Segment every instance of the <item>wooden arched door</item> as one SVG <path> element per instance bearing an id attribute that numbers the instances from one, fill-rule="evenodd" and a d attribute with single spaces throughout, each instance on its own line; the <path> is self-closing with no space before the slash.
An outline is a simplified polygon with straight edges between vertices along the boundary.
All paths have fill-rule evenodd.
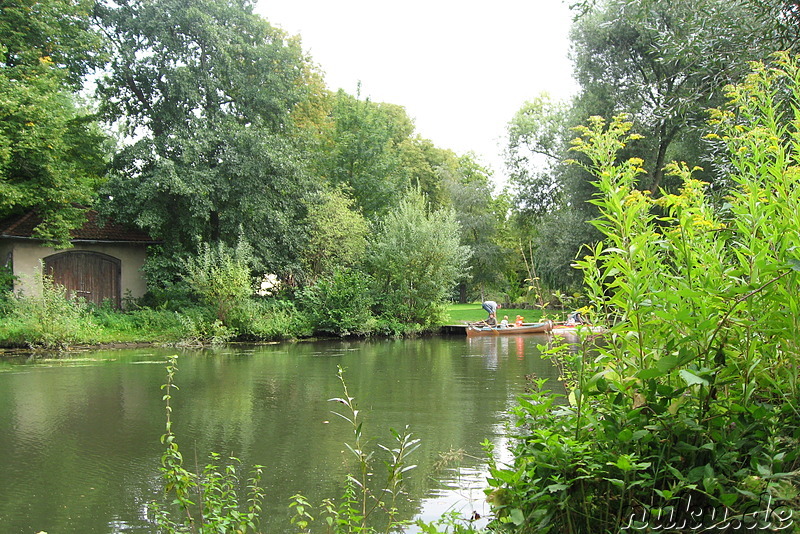
<path id="1" fill-rule="evenodd" d="M 44 259 L 45 272 L 52 276 L 54 282 L 64 286 L 67 290 L 69 296 L 77 296 L 82 297 L 88 301 L 100 305 L 105 300 L 110 300 L 113 306 L 119 307 L 121 302 L 120 280 L 121 276 L 121 263 L 119 259 L 105 254 L 85 251 L 67 251 L 49 256 Z"/>

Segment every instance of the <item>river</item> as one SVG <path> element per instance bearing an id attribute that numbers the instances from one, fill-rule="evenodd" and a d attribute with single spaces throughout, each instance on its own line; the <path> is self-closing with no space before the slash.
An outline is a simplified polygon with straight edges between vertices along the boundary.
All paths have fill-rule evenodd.
<path id="1" fill-rule="evenodd" d="M 205 463 L 211 451 L 240 459 L 243 480 L 253 463 L 265 465 L 262 485 L 266 492 L 261 530 L 265 532 L 289 532 L 289 497 L 300 492 L 316 505 L 326 498 L 339 499 L 350 458 L 344 444 L 352 439 L 352 427 L 331 412 L 342 407 L 328 400 L 343 395 L 336 369 L 341 365 L 350 394 L 355 398 L 364 420 L 364 434 L 373 445 L 394 446 L 389 428 L 402 429 L 407 425 L 422 444 L 409 461 L 419 466 L 408 474 L 406 503 L 399 507 L 403 517 L 431 520 L 448 510 L 488 515 L 484 494 L 485 458 L 480 445 L 486 438 L 503 451 L 509 409 L 526 385 L 526 375 L 556 379 L 552 364 L 540 358 L 537 344 L 545 342 L 544 336 L 528 336 L 488 338 L 438 337 L 407 340 L 326 341 L 190 350 L 154 348 L 95 351 L 36 357 L 2 357 L 0 367 L 0 533 L 99 534 L 155 531 L 147 508 L 150 501 L 163 502 L 159 466 L 165 422 L 161 385 L 166 381 L 165 360 L 169 355 L 179 354 L 175 383 L 181 388 L 173 394 L 173 430 L 188 466 Z M 461 451 L 459 459 L 442 466 L 440 453 Z"/>

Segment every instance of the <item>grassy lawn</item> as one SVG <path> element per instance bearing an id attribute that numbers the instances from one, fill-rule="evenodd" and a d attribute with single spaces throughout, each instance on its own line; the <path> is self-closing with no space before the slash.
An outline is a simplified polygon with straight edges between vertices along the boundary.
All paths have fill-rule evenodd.
<path id="1" fill-rule="evenodd" d="M 448 306 L 449 319 L 445 324 L 460 324 L 464 322 L 473 322 L 486 319 L 488 314 L 482 308 L 480 302 L 467 304 L 452 304 Z M 510 323 L 515 321 L 517 315 L 521 315 L 528 322 L 537 322 L 542 314 L 540 310 L 526 310 L 511 308 L 501 308 L 498 312 L 498 322 L 503 319 L 503 316 L 508 315 Z"/>

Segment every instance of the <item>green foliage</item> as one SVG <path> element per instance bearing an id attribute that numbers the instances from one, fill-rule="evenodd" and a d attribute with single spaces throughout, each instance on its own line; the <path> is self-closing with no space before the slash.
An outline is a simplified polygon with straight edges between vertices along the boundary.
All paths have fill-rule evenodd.
<path id="1" fill-rule="evenodd" d="M 7 303 L 7 316 L 0 327 L 0 338 L 10 345 L 34 347 L 49 349 L 62 349 L 78 343 L 92 343 L 96 338 L 95 326 L 92 320 L 89 306 L 80 298 L 68 298 L 65 288 L 55 283 L 52 278 L 37 271 L 36 282 L 41 288 L 41 294 L 12 296 Z"/>
<path id="2" fill-rule="evenodd" d="M 459 512 L 455 511 L 451 511 L 444 514 L 438 519 L 428 523 L 418 520 L 414 523 L 422 534 L 470 534 L 484 532 L 485 531 L 475 526 L 472 520 L 463 518 Z"/>
<path id="3" fill-rule="evenodd" d="M 128 137 L 114 158 L 112 175 L 104 191 L 109 200 L 105 207 L 120 221 L 138 225 L 164 241 L 159 269 L 167 279 L 182 255 L 194 253 L 197 242 L 234 244 L 243 238 L 253 250 L 255 270 L 283 274 L 299 270 L 299 251 L 304 239 L 305 197 L 318 187 L 303 170 L 290 112 L 306 98 L 305 78 L 308 70 L 300 44 L 253 13 L 253 3 L 242 0 L 161 0 L 155 1 L 133 0 L 101 5 L 99 22 L 112 37 L 113 53 L 107 76 L 98 82 L 98 94 L 104 118 L 119 125 Z"/>
<path id="4" fill-rule="evenodd" d="M 208 308 L 200 307 L 194 307 L 176 313 L 180 325 L 177 344 L 181 346 L 193 346 L 216 345 L 222 344 L 234 337 L 235 332 L 214 315 L 214 311 Z"/>
<path id="5" fill-rule="evenodd" d="M 178 388 L 174 383 L 174 376 L 177 370 L 177 356 L 171 356 L 167 364 L 167 381 L 162 387 L 166 413 L 166 431 L 161 437 L 161 442 L 166 448 L 161 460 L 161 470 L 165 488 L 165 497 L 173 495 L 172 507 L 177 506 L 180 512 L 175 513 L 157 503 L 151 503 L 150 508 L 154 515 L 155 524 L 160 531 L 168 534 L 189 532 L 202 534 L 221 533 L 239 534 L 256 533 L 264 495 L 260 483 L 263 466 L 255 465 L 247 481 L 245 494 L 240 498 L 240 481 L 237 467 L 239 460 L 231 456 L 227 463 L 223 462 L 219 454 L 211 452 L 208 463 L 200 473 L 194 473 L 183 467 L 183 456 L 179 449 L 175 433 L 172 428 L 172 392 Z"/>
<path id="6" fill-rule="evenodd" d="M 366 246 L 366 236 L 369 230 L 368 224 L 362 215 L 354 210 L 354 201 L 341 190 L 327 190 L 319 193 L 319 197 L 309 200 L 309 209 L 307 221 L 308 241 L 304 248 L 302 256 L 305 269 L 312 282 L 321 275 L 330 275 L 340 268 L 350 268 L 362 259 Z"/>
<path id="7" fill-rule="evenodd" d="M 668 189 L 663 170 L 669 159 L 700 162 L 705 146 L 700 140 L 706 108 L 723 102 L 725 84 L 737 82 L 747 69 L 747 61 L 761 59 L 773 50 L 766 30 L 758 31 L 753 25 L 753 3 L 718 0 L 700 0 L 691 4 L 680 2 L 606 0 L 599 3 L 574 26 L 572 37 L 575 53 L 576 77 L 582 86 L 587 114 L 608 116 L 622 112 L 630 114 L 636 132 L 647 135 L 647 139 L 637 143 L 637 154 L 642 156 L 647 174 L 642 176 L 640 187 L 656 192 L 663 186 Z M 679 187 L 679 182 L 671 181 L 672 185 Z"/>
<path id="8" fill-rule="evenodd" d="M 478 299 L 488 291 L 502 285 L 502 266 L 509 264 L 509 251 L 498 243 L 499 229 L 505 222 L 505 211 L 493 201 L 492 192 L 491 172 L 479 164 L 471 154 L 459 158 L 457 169 L 445 179 L 445 186 L 453 209 L 460 226 L 461 244 L 467 246 L 471 252 L 468 262 L 469 279 L 463 281 L 462 302 L 476 295 Z"/>
<path id="9" fill-rule="evenodd" d="M 168 310 L 159 310 L 143 307 L 123 311 L 107 306 L 91 307 L 91 321 L 96 327 L 96 338 L 98 342 L 117 342 L 158 341 L 167 342 L 179 340 L 185 333 L 180 319 L 180 315 Z"/>
<path id="10" fill-rule="evenodd" d="M 413 133 L 413 124 L 401 106 L 361 100 L 360 95 L 352 96 L 341 90 L 335 95 L 332 112 L 335 127 L 330 131 L 331 138 L 326 142 L 321 167 L 318 172 L 336 186 L 345 186 L 352 195 L 360 211 L 371 221 L 379 218 L 398 202 L 408 185 L 407 176 L 402 172 L 399 145 Z"/>
<path id="11" fill-rule="evenodd" d="M 13 272 L 10 266 L 2 265 L 0 268 L 0 301 L 11 297 L 11 292 L 13 289 L 15 281 L 17 277 L 13 275 Z"/>
<path id="12" fill-rule="evenodd" d="M 250 298 L 239 302 L 230 312 L 230 326 L 235 331 L 237 339 L 246 340 L 271 341 L 301 338 L 310 336 L 312 332 L 309 318 L 305 314 L 298 310 L 293 302 L 279 299 L 270 299 Z"/>
<path id="13" fill-rule="evenodd" d="M 516 113 L 507 126 L 508 143 L 505 153 L 505 162 L 510 174 L 510 182 L 516 186 L 516 195 L 517 209 L 531 217 L 540 217 L 561 206 L 563 193 L 556 168 L 562 159 L 564 130 L 567 125 L 568 116 L 565 104 L 553 102 L 547 94 L 542 94 L 537 98 L 524 104 Z"/>
<path id="14" fill-rule="evenodd" d="M 733 187 L 723 206 L 715 212 L 705 193 L 705 187 L 684 164 L 673 164 L 667 170 L 683 183 L 679 194 L 664 194 L 656 200 L 636 188 L 636 177 L 644 173 L 641 159 L 617 160 L 617 153 L 631 138 L 630 123 L 619 117 L 608 123 L 597 117 L 580 131 L 574 147 L 587 157 L 599 194 L 594 201 L 602 215 L 593 223 L 606 236 L 581 263 L 595 318 L 612 325 L 611 332 L 595 345 L 586 337 L 576 346 L 563 345 L 548 353 L 560 363 L 567 393 L 559 402 L 537 382 L 531 395 L 522 398 L 515 414 L 521 431 L 514 447 L 514 465 L 507 467 L 492 466 L 490 480 L 498 527 L 523 532 L 617 532 L 624 528 L 651 528 L 664 517 L 717 529 L 723 515 L 740 517 L 748 529 L 783 528 L 800 506 L 800 391 L 797 380 L 800 261 L 797 257 L 800 202 L 797 135 L 800 119 L 794 112 L 800 102 L 800 66 L 784 54 L 768 66 L 758 65 L 743 84 L 729 89 L 730 106 L 714 112 L 715 138 L 728 150 Z"/>
<path id="15" fill-rule="evenodd" d="M 232 249 L 220 242 L 213 245 L 204 242 L 198 255 L 184 259 L 184 280 L 195 294 L 197 294 L 206 305 L 215 309 L 217 318 L 223 325 L 228 323 L 230 311 L 254 292 L 250 272 L 251 250 L 245 242 L 240 241 L 236 248 Z"/>
<path id="16" fill-rule="evenodd" d="M 331 275 L 320 278 L 315 284 L 304 289 L 300 296 L 301 304 L 316 331 L 342 336 L 370 334 L 376 326 L 371 310 L 374 303 L 371 291 L 371 280 L 369 276 L 357 270 L 336 270 Z"/>
<path id="17" fill-rule="evenodd" d="M 75 204 L 87 205 L 93 201 L 95 189 L 100 181 L 105 164 L 104 146 L 106 137 L 99 130 L 90 115 L 77 107 L 72 96 L 65 88 L 64 76 L 48 57 L 42 57 L 30 64 L 17 64 L 0 68 L 0 146 L 0 218 L 35 208 L 43 220 L 34 230 L 34 236 L 65 246 L 69 239 L 69 230 L 80 226 L 84 220 L 84 209 Z M 6 51 L 0 44 L 0 54 Z"/>
<path id="18" fill-rule="evenodd" d="M 459 226 L 453 211 L 441 209 L 434 212 L 428 212 L 425 200 L 420 191 L 412 189 L 395 209 L 385 217 L 371 238 L 367 256 L 367 269 L 374 278 L 374 287 L 379 315 L 406 324 L 426 328 L 438 323 L 444 310 L 444 304 L 458 280 L 464 276 L 466 263 L 469 257 L 469 249 L 461 244 Z"/>
<path id="19" fill-rule="evenodd" d="M 104 171 L 106 135 L 101 132 L 88 112 L 80 109 L 72 92 L 78 88 L 81 77 L 99 63 L 100 35 L 91 29 L 91 2 L 48 0 L 35 3 L 15 1 L 4 2 L 0 15 L 0 66 L 0 158 L 0 218 L 36 208 L 43 221 L 33 230 L 35 236 L 65 247 L 69 239 L 69 230 L 80 226 L 84 219 L 83 209 L 75 204 L 90 204 Z"/>
<path id="20" fill-rule="evenodd" d="M 47 58 L 57 70 L 63 72 L 69 85 L 74 88 L 80 85 L 81 77 L 89 73 L 93 67 L 99 66 L 104 58 L 101 52 L 103 41 L 99 32 L 92 28 L 93 0 L 39 0 L 34 3 L 22 0 L 8 0 L 3 2 L 3 8 L 0 14 L 0 35 L 3 35 L 2 44 L 4 48 L 2 63 L 6 68 L 24 65 L 33 65 L 43 58 Z"/>

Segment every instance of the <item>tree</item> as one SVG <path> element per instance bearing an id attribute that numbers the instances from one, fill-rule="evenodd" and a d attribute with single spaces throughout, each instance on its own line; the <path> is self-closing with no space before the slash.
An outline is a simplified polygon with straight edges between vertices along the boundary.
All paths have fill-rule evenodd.
<path id="1" fill-rule="evenodd" d="M 714 0 L 661 2 L 656 0 L 588 0 L 575 5 L 578 14 L 571 34 L 576 77 L 582 90 L 568 108 L 541 97 L 523 106 L 509 124 L 508 164 L 517 195 L 515 203 L 520 219 L 534 226 L 532 242 L 538 274 L 549 284 L 564 288 L 579 280 L 570 266 L 584 245 L 597 239 L 598 233 L 584 222 L 596 217 L 596 209 L 590 202 L 594 193 L 590 175 L 579 167 L 562 165 L 564 160 L 583 157 L 569 152 L 569 142 L 574 136 L 573 127 L 586 122 L 590 116 L 613 116 L 623 112 L 630 115 L 634 130 L 643 136 L 619 150 L 620 159 L 643 154 L 648 173 L 638 185 L 656 195 L 680 186 L 679 181 L 663 174 L 666 161 L 676 158 L 706 167 L 699 176 L 709 181 L 720 173 L 711 145 L 703 140 L 702 126 L 707 117 L 706 109 L 721 102 L 725 85 L 736 81 L 747 69 L 747 61 L 766 56 L 775 42 L 775 34 L 763 18 L 756 20 L 758 0 Z M 782 0 L 764 0 L 765 4 L 774 5 Z"/>
<path id="2" fill-rule="evenodd" d="M 404 140 L 399 147 L 399 154 L 402 170 L 406 176 L 405 181 L 412 186 L 420 188 L 432 208 L 445 207 L 447 197 L 443 176 L 449 172 L 456 172 L 460 164 L 460 160 L 452 150 L 436 148 L 431 140 L 423 138 L 417 135 Z"/>
<path id="3" fill-rule="evenodd" d="M 335 97 L 332 111 L 334 126 L 326 143 L 319 171 L 330 183 L 347 187 L 362 213 L 370 220 L 377 220 L 397 204 L 409 184 L 409 179 L 401 166 L 400 145 L 413 134 L 414 126 L 402 107 L 390 104 L 372 102 L 368 99 L 362 100 L 359 95 L 352 96 L 340 90 Z"/>
<path id="4" fill-rule="evenodd" d="M 510 182 L 515 188 L 517 209 L 533 217 L 539 217 L 560 206 L 563 200 L 563 185 L 559 179 L 559 166 L 564 158 L 564 146 L 568 125 L 568 109 L 565 103 L 553 102 L 547 94 L 543 94 L 533 100 L 524 103 L 514 116 L 507 126 L 507 146 L 505 150 L 505 163 L 509 173 Z"/>
<path id="5" fill-rule="evenodd" d="M 92 14 L 96 0 L 1 0 L 0 5 L 0 33 L 5 50 L 2 63 L 6 69 L 35 66 L 42 59 L 46 58 L 51 68 L 63 75 L 62 81 L 67 88 L 76 89 L 81 85 L 82 77 L 104 63 L 103 44 L 102 36 L 92 28 Z"/>
<path id="6" fill-rule="evenodd" d="M 418 188 L 411 188 L 403 199 L 381 222 L 370 240 L 366 260 L 366 269 L 375 279 L 375 295 L 380 298 L 378 314 L 402 324 L 416 324 L 423 328 L 429 327 L 439 319 L 445 301 L 450 295 L 458 280 L 464 275 L 469 253 L 468 247 L 461 245 L 459 225 L 453 211 L 448 209 L 428 210 L 424 196 Z"/>
<path id="7" fill-rule="evenodd" d="M 582 87 L 581 98 L 590 115 L 610 116 L 623 112 L 630 114 L 636 131 L 645 135 L 645 141 L 636 144 L 638 151 L 650 165 L 643 186 L 656 194 L 663 183 L 665 163 L 679 154 L 682 159 L 699 163 L 703 155 L 700 128 L 706 117 L 706 109 L 721 102 L 725 85 L 738 80 L 747 68 L 747 61 L 761 59 L 770 51 L 769 33 L 762 27 L 753 30 L 754 11 L 748 3 L 716 0 L 662 2 L 656 1 L 605 0 L 581 17 L 574 27 L 572 37 L 577 79 Z"/>
<path id="8" fill-rule="evenodd" d="M 247 0 L 122 0 L 100 6 L 98 19 L 114 48 L 108 75 L 97 84 L 103 117 L 118 124 L 129 138 L 113 160 L 114 173 L 106 190 L 110 209 L 119 219 L 137 224 L 165 241 L 164 252 L 169 262 L 197 249 L 198 243 L 223 243 L 233 247 L 241 237 L 253 250 L 255 268 L 288 276 L 299 269 L 298 254 L 303 241 L 304 198 L 316 189 L 297 156 L 297 140 L 293 135 L 291 111 L 306 98 L 304 82 L 309 72 L 298 41 L 288 37 L 253 13 L 253 3 Z"/>
<path id="9" fill-rule="evenodd" d="M 369 226 L 367 222 L 361 214 L 354 210 L 354 201 L 340 190 L 332 189 L 322 191 L 309 200 L 309 209 L 307 223 L 309 237 L 302 253 L 305 271 L 313 283 L 318 277 L 332 275 L 337 269 L 353 267 L 363 258 Z"/>
<path id="10" fill-rule="evenodd" d="M 35 231 L 36 236 L 62 246 L 68 246 L 69 232 L 84 222 L 84 206 L 93 202 L 95 189 L 103 174 L 106 137 L 99 130 L 91 114 L 77 107 L 73 93 L 79 88 L 80 78 L 99 62 L 100 38 L 89 29 L 91 3 L 82 1 L 53 0 L 40 2 L 5 1 L 0 4 L 0 33 L 3 37 L 0 46 L 0 180 L 0 218 L 33 209 L 43 218 Z"/>
<path id="11" fill-rule="evenodd" d="M 506 264 L 508 259 L 507 250 L 497 244 L 498 226 L 504 224 L 504 217 L 500 217 L 495 209 L 492 196 L 492 185 L 490 180 L 491 172 L 479 164 L 472 153 L 460 157 L 455 172 L 447 176 L 446 185 L 451 205 L 460 226 L 461 244 L 468 247 L 471 252 L 468 263 L 469 280 L 463 279 L 460 285 L 460 301 L 465 302 L 476 294 L 483 300 L 487 293 L 502 284 L 502 265 Z"/>

